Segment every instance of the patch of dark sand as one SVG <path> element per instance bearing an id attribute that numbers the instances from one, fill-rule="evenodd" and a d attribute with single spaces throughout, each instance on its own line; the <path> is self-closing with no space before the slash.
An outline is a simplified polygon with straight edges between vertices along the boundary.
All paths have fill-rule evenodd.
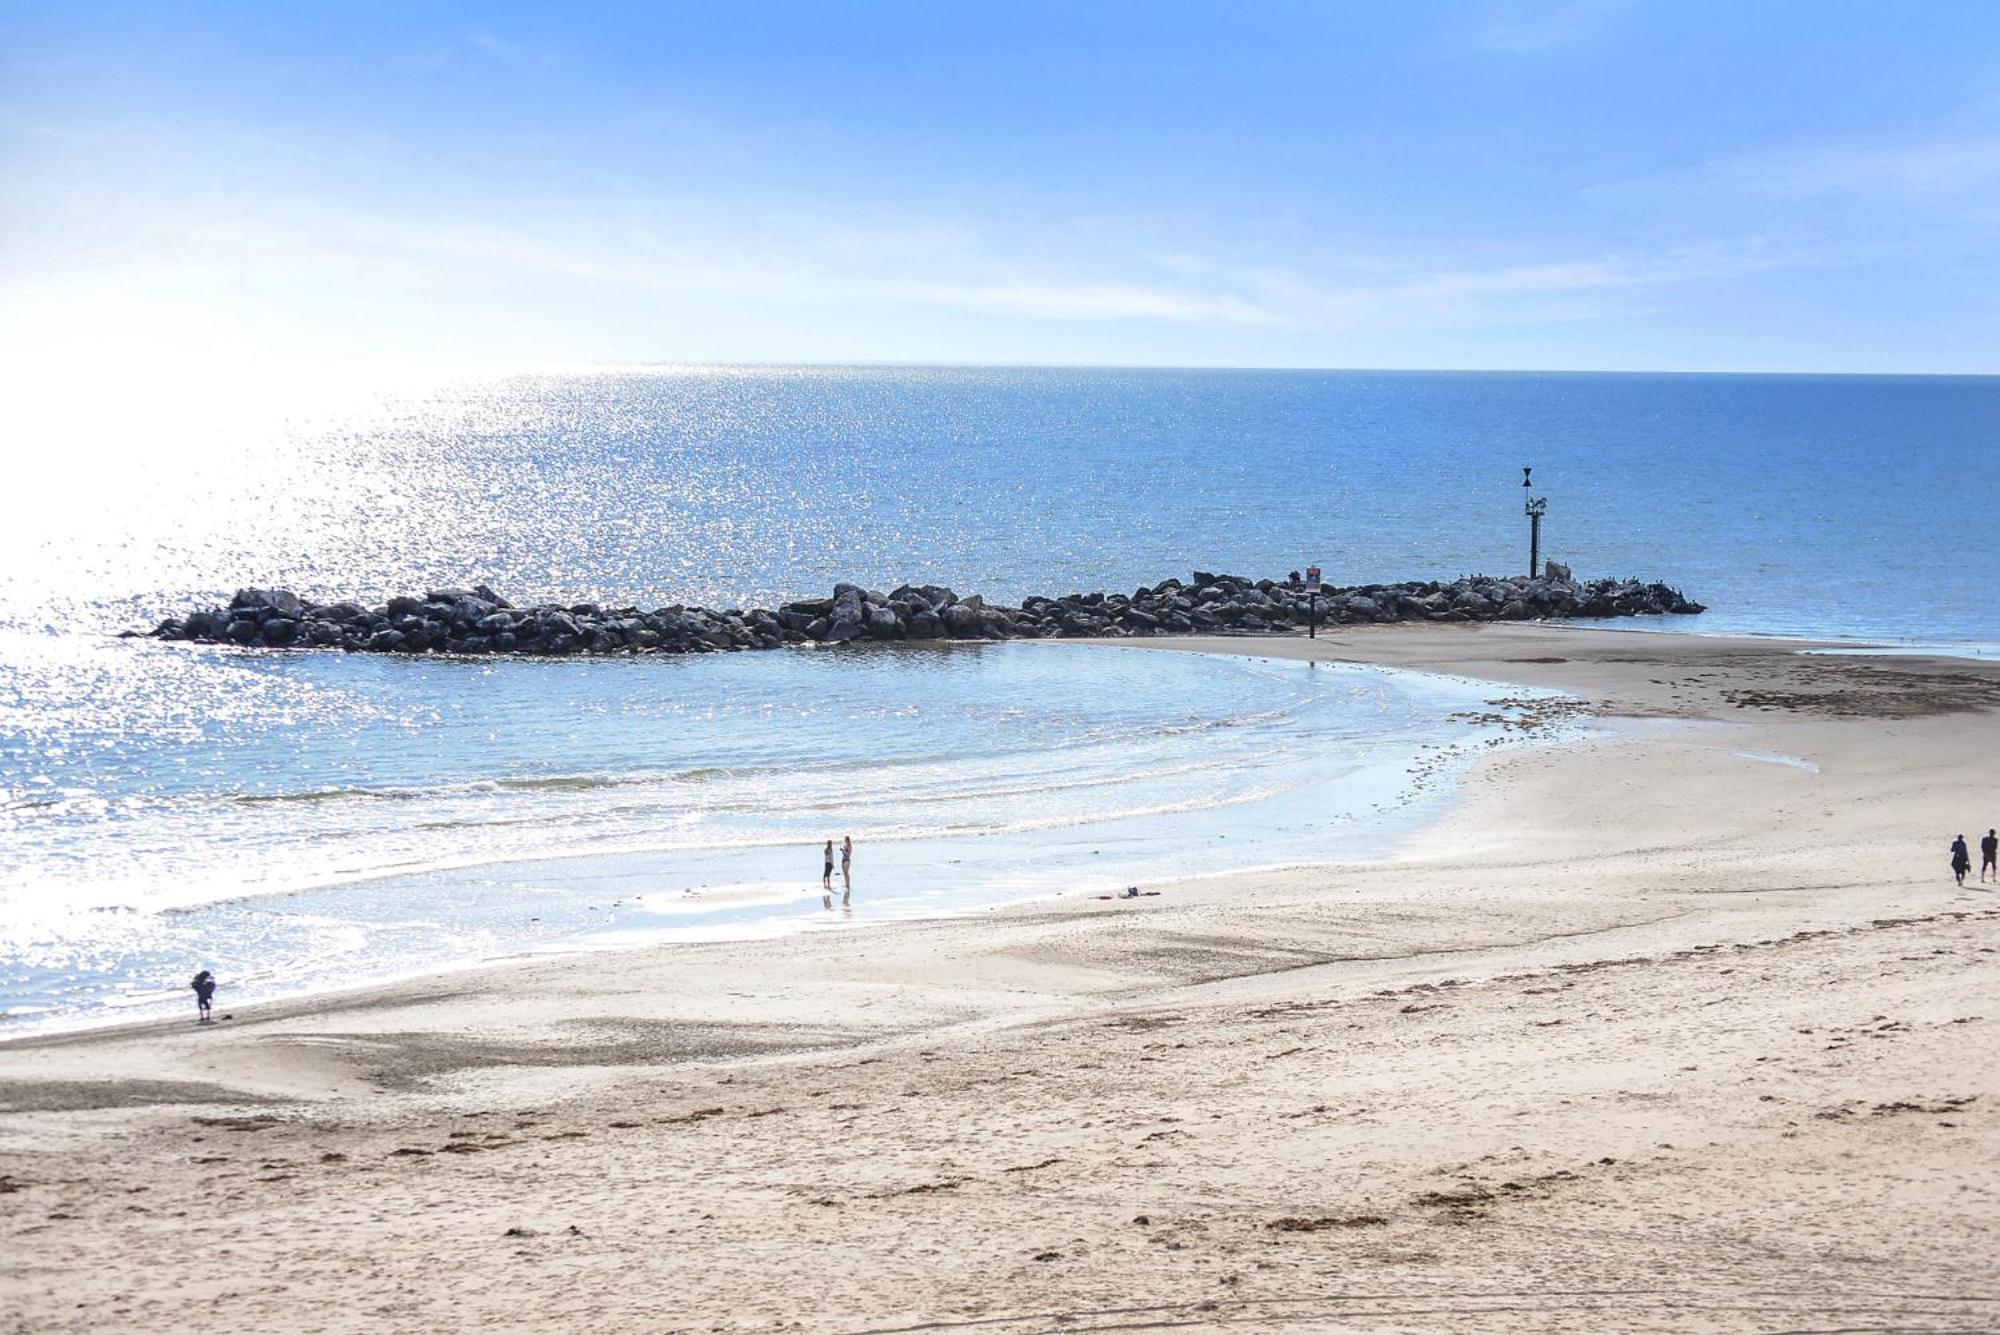
<path id="1" fill-rule="evenodd" d="M 1123 952 L 1125 959 L 1150 966 L 1161 973 L 1187 983 L 1211 982 L 1278 972 L 1331 962 L 1338 958 L 1326 951 L 1280 946 L 1250 936 L 1200 935 L 1161 932 L 1148 943 Z"/>
<path id="2" fill-rule="evenodd" d="M 212 1083 L 133 1079 L 106 1080 L 0 1080 L 0 1113 L 62 1112 L 134 1107 L 185 1105 L 244 1105 L 264 1103 L 270 1100 Z"/>
<path id="3" fill-rule="evenodd" d="M 466 1070 L 500 1067 L 645 1066 L 852 1047 L 881 1037 L 880 1031 L 817 1027 L 648 1020 L 606 1016 L 565 1021 L 546 1039 L 513 1039 L 446 1031 L 315 1035 L 316 1042 L 328 1046 L 350 1043 L 354 1060 L 370 1079 L 384 1088 L 412 1089 L 434 1078 Z"/>
<path id="4" fill-rule="evenodd" d="M 1985 664 L 1957 663 L 1929 669 L 1900 669 L 1874 665 L 1858 659 L 1838 662 L 1824 661 L 1794 665 L 1770 686 L 1723 690 L 1722 697 L 1738 708 L 1856 718 L 1914 718 L 2000 709 L 2000 681 Z"/>
<path id="5" fill-rule="evenodd" d="M 1348 1229 L 1385 1226 L 1388 1222 L 1384 1216 L 1364 1214 L 1352 1216 L 1327 1216 L 1311 1217 L 1289 1216 L 1273 1220 L 1265 1225 L 1268 1230 L 1280 1232 L 1314 1232 L 1332 1229 Z"/>

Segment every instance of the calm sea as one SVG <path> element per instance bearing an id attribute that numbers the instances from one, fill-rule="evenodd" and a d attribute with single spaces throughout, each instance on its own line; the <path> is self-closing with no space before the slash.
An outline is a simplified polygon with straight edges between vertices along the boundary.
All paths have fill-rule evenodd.
<path id="1" fill-rule="evenodd" d="M 0 409 L 17 501 L 0 541 L 0 1004 L 17 1028 L 177 1007 L 193 967 L 214 966 L 239 1000 L 526 950 L 849 920 L 817 894 L 819 841 L 852 832 L 863 846 L 854 917 L 967 909 L 1027 891 L 1095 892 L 1178 873 L 1370 852 L 1410 829 L 1440 796 L 1433 774 L 1487 743 L 1477 686 L 1390 674 L 1044 645 L 611 663 L 417 662 L 160 646 L 105 637 L 254 583 L 357 598 L 484 581 L 514 598 L 730 605 L 824 594 L 836 580 L 934 582 L 1000 597 L 1132 586 L 1202 567 L 1260 576 L 1318 563 L 1333 582 L 1513 572 L 1527 563 L 1520 466 L 1549 500 L 1543 550 L 1582 573 L 1666 578 L 1713 608 L 1663 627 L 1986 647 L 2000 641 L 2000 380 L 818 368 L 677 369 L 191 386 L 117 377 L 31 389 Z"/>

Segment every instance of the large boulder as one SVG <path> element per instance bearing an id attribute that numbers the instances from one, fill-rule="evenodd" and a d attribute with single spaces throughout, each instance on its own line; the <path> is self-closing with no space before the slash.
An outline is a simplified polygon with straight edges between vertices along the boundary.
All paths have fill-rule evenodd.
<path id="1" fill-rule="evenodd" d="M 239 590 L 232 600 L 231 610 L 261 614 L 269 613 L 289 619 L 297 619 L 303 611 L 301 600 L 291 591 L 282 589 L 268 590 L 252 588 Z"/>

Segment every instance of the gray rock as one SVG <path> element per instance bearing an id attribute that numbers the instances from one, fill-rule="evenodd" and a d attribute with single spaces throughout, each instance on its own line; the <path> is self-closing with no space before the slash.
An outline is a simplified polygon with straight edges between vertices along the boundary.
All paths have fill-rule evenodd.
<path id="1" fill-rule="evenodd" d="M 886 595 L 843 582 L 831 598 L 788 603 L 776 610 L 666 607 L 649 614 L 589 602 L 518 610 L 488 587 L 430 590 L 424 599 L 397 595 L 372 611 L 356 602 L 307 603 L 286 590 L 240 589 L 227 608 L 204 609 L 160 621 L 149 634 L 155 638 L 271 645 L 304 645 L 384 652 L 539 653 L 717 652 L 815 640 L 973 638 L 989 639 L 1110 636 L 1177 631 L 1283 632 L 1306 619 L 1307 599 L 1290 583 L 1197 571 L 1193 586 L 1171 579 L 1127 593 L 1073 592 L 1056 599 L 1030 595 L 1019 608 L 1004 607 L 936 585 L 902 585 Z M 1406 620 L 1519 620 L 1531 617 L 1605 617 L 1699 612 L 1704 609 L 1667 585 L 1630 580 L 1572 581 L 1566 568 L 1553 564 L 1536 578 L 1469 576 L 1451 582 L 1417 581 L 1326 589 L 1319 602 L 1319 620 L 1328 625 Z"/>
<path id="2" fill-rule="evenodd" d="M 230 604 L 230 612 L 257 612 L 272 611 L 291 619 L 296 619 L 303 610 L 302 604 L 296 595 L 287 590 L 267 590 L 256 588 L 246 588 L 237 590 Z"/>

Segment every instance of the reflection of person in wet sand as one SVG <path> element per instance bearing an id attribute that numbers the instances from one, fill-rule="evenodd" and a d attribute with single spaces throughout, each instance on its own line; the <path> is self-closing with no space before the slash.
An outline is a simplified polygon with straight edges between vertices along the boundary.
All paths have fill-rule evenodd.
<path id="1" fill-rule="evenodd" d="M 853 850 L 853 841 L 851 835 L 843 837 L 841 849 L 841 871 L 843 879 L 843 903 L 847 903 L 851 895 L 851 862 Z"/>

